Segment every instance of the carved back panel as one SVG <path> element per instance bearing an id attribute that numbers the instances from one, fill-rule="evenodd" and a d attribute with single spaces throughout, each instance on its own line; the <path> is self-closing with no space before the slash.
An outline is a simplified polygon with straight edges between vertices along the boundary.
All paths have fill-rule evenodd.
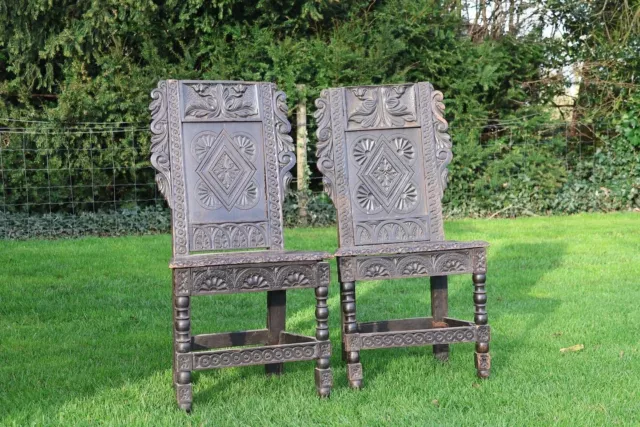
<path id="1" fill-rule="evenodd" d="M 285 190 L 291 178 L 289 171 L 295 163 L 284 94 L 271 83 L 216 81 L 186 81 L 169 80 L 159 82 L 157 89 L 152 91 L 152 119 L 151 162 L 157 171 L 156 182 L 172 209 L 174 255 L 185 255 L 191 252 L 219 250 L 261 248 L 279 250 L 283 249 L 283 230 L 282 203 Z"/>
<path id="2" fill-rule="evenodd" d="M 452 158 L 450 137 L 447 133 L 448 126 L 443 116 L 442 93 L 434 90 L 430 83 L 335 88 L 324 90 L 316 101 L 317 110 L 315 114 L 318 125 L 318 167 L 322 173 L 325 188 L 337 209 L 340 246 L 352 246 L 419 241 L 444 241 L 441 200 L 447 179 L 447 166 Z"/>

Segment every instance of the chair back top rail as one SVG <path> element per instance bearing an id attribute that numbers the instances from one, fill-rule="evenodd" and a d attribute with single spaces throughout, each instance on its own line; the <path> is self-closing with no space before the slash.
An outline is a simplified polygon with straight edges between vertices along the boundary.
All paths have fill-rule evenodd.
<path id="1" fill-rule="evenodd" d="M 247 249 L 263 249 L 281 251 L 283 247 L 283 222 L 282 205 L 285 192 L 291 178 L 290 170 L 294 165 L 293 141 L 289 134 L 291 127 L 287 117 L 286 97 L 274 84 L 262 82 L 167 80 L 159 82 L 157 88 L 152 91 L 150 108 L 152 115 L 151 163 L 157 171 L 156 180 L 172 211 L 173 256 L 185 256 L 193 252 Z"/>
<path id="2" fill-rule="evenodd" d="M 348 87 L 325 89 L 316 101 L 316 118 L 318 127 L 317 164 L 323 176 L 324 187 L 337 209 L 340 246 L 346 247 L 444 240 L 441 199 L 447 182 L 447 166 L 452 159 L 451 142 L 444 114 L 443 95 L 426 82 L 411 84 Z"/>

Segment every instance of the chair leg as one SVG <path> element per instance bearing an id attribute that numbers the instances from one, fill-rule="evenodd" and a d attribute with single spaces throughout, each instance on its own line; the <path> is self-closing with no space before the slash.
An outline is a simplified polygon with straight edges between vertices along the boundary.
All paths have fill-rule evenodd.
<path id="1" fill-rule="evenodd" d="M 327 304 L 328 286 L 320 286 L 315 289 L 316 301 L 316 320 L 317 324 L 316 331 L 316 339 L 320 341 L 329 341 L 328 317 L 329 313 Z M 329 397 L 333 382 L 332 373 L 330 367 L 330 358 L 328 354 L 324 357 L 321 357 L 316 360 L 315 377 L 316 389 L 320 397 Z"/>
<path id="2" fill-rule="evenodd" d="M 356 311 L 355 288 L 355 281 L 349 282 L 340 282 L 341 290 L 342 310 L 344 314 L 342 328 L 345 335 L 357 333 Z M 347 365 L 347 373 L 349 386 L 353 388 L 360 389 L 363 384 L 363 374 L 359 351 L 346 351 Z"/>
<path id="3" fill-rule="evenodd" d="M 274 345 L 279 344 L 280 337 L 280 333 L 286 329 L 286 290 L 278 290 L 276 291 L 267 291 L 267 322 L 268 336 L 267 345 Z M 284 370 L 284 363 L 276 363 L 274 364 L 265 364 L 265 371 L 267 375 L 281 375 Z"/>
<path id="4" fill-rule="evenodd" d="M 444 322 L 444 318 L 448 315 L 448 280 L 447 276 L 435 276 L 430 277 L 431 303 L 432 316 L 434 321 L 434 326 L 437 327 L 440 325 L 447 326 L 441 323 Z M 448 361 L 449 355 L 449 344 L 441 344 L 439 345 L 434 345 L 433 350 L 434 356 L 441 361 Z"/>
<path id="5" fill-rule="evenodd" d="M 345 342 L 346 337 L 345 336 L 345 332 L 344 328 L 345 322 L 345 314 L 343 309 L 340 310 L 341 320 L 341 358 L 343 362 L 347 362 L 347 354 Z M 345 294 L 341 289 L 340 296 L 340 302 L 342 308 L 345 303 Z M 355 294 L 353 298 L 355 301 Z"/>
<path id="6" fill-rule="evenodd" d="M 475 312 L 474 321 L 476 325 L 483 326 L 487 325 L 488 321 L 488 317 L 486 311 L 486 307 L 487 297 L 485 288 L 486 278 L 486 274 L 473 274 L 472 278 L 474 285 L 474 296 Z M 489 337 L 488 333 L 479 333 L 477 343 L 476 341 L 475 363 L 478 377 L 483 378 L 488 378 L 490 374 L 490 370 L 491 360 L 489 352 Z"/>
<path id="7" fill-rule="evenodd" d="M 189 357 L 184 363 L 181 359 L 181 355 L 190 352 L 191 348 L 190 302 L 190 296 L 174 296 L 174 373 L 177 402 L 180 408 L 188 412 L 191 412 L 192 400 L 191 369 Z"/>

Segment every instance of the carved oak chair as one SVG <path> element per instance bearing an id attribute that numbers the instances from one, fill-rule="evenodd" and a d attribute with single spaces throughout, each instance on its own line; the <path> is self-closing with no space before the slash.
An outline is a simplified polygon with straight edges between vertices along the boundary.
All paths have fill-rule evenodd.
<path id="1" fill-rule="evenodd" d="M 442 93 L 434 90 L 430 83 L 336 88 L 324 90 L 316 101 L 318 130 L 317 165 L 323 176 L 324 185 L 338 212 L 339 248 L 337 252 L 342 312 L 342 357 L 347 363 L 347 374 L 350 387 L 362 388 L 363 375 L 360 354 L 360 350 L 382 348 L 433 345 L 435 356 L 441 360 L 448 360 L 449 344 L 460 342 L 476 342 L 475 360 L 478 377 L 489 377 L 490 365 L 489 345 L 490 331 L 487 324 L 485 283 L 487 243 L 480 241 L 466 242 L 446 241 L 444 235 L 441 201 L 447 178 L 447 166 L 452 156 L 448 125 L 443 116 Z M 432 317 L 360 323 L 356 322 L 356 281 L 430 276 Z M 448 318 L 447 275 L 471 273 L 474 285 L 475 323 Z"/>
<path id="2" fill-rule="evenodd" d="M 161 81 L 151 94 L 152 123 L 151 162 L 157 171 L 156 182 L 172 210 L 173 257 L 170 265 L 173 277 L 174 350 L 173 379 L 179 406 L 189 412 L 192 404 L 191 371 L 251 365 L 264 365 L 268 374 L 282 374 L 283 362 L 316 360 L 315 377 L 317 392 L 322 396 L 328 396 L 333 383 L 329 365 L 330 349 L 327 301 L 329 278 L 328 252 L 284 252 L 282 203 L 285 189 L 291 178 L 289 171 L 295 163 L 284 94 L 270 83 L 214 81 Z M 191 335 L 191 296 L 237 293 L 241 292 L 267 292 L 267 325 L 265 329 L 226 333 Z M 315 287 L 317 328 L 315 338 L 285 332 L 286 290 Z"/>

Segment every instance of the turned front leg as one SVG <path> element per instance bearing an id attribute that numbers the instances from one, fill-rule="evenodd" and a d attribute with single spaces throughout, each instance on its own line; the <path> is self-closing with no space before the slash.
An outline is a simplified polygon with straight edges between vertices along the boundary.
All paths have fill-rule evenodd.
<path id="1" fill-rule="evenodd" d="M 487 297 L 485 288 L 486 276 L 484 273 L 476 273 L 471 276 L 474 284 L 474 295 L 475 313 L 474 320 L 475 324 L 479 326 L 478 331 L 478 335 L 476 345 L 475 361 L 478 377 L 483 378 L 488 378 L 490 374 L 490 367 L 491 363 L 489 351 L 489 342 L 490 338 L 488 326 L 487 327 L 488 319 L 486 308 Z"/>
<path id="2" fill-rule="evenodd" d="M 177 401 L 180 408 L 189 411 L 191 410 L 192 400 L 191 369 L 190 355 L 191 347 L 190 301 L 190 296 L 174 296 L 174 375 Z"/>
<path id="3" fill-rule="evenodd" d="M 328 286 L 320 286 L 315 289 L 316 301 L 316 320 L 317 324 L 316 331 L 316 339 L 325 343 L 320 343 L 320 355 L 316 361 L 315 378 L 317 392 L 320 397 L 329 397 L 333 381 L 330 366 L 330 348 L 329 337 L 328 318 L 329 312 L 327 302 L 328 290 Z"/>
<path id="4" fill-rule="evenodd" d="M 357 333 L 355 290 L 355 280 L 348 282 L 341 282 L 341 287 L 343 319 L 343 323 L 342 327 L 345 338 L 345 342 L 350 339 L 348 335 Z M 355 351 L 351 350 L 346 352 L 347 370 L 347 374 L 350 387 L 358 389 L 362 387 L 363 379 L 362 367 L 360 361 L 360 354 L 359 350 Z"/>

